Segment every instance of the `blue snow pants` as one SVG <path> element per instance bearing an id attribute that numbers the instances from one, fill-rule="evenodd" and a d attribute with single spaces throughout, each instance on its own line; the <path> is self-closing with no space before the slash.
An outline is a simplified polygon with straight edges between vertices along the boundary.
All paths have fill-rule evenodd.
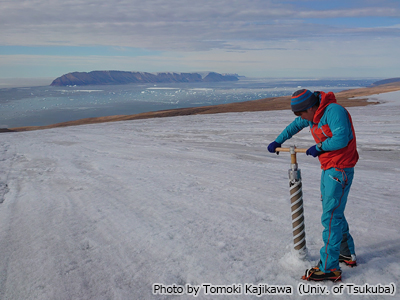
<path id="1" fill-rule="evenodd" d="M 333 168 L 322 171 L 321 178 L 321 185 L 322 205 L 323 211 L 321 221 L 324 228 L 322 236 L 324 244 L 320 251 L 320 270 L 326 273 L 331 271 L 340 270 L 339 263 L 339 254 L 348 255 L 355 254 L 354 242 L 352 237 L 349 232 L 349 227 L 344 214 L 347 199 L 354 175 L 354 168 L 339 169 Z"/>

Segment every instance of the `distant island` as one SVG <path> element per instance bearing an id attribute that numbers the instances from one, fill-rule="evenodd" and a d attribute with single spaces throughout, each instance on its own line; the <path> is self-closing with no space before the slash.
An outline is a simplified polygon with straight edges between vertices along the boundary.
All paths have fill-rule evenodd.
<path id="1" fill-rule="evenodd" d="M 194 82 L 210 82 L 233 81 L 237 81 L 239 76 L 236 74 L 220 74 L 215 72 L 197 73 L 172 73 L 168 72 L 162 73 L 135 72 L 123 71 L 93 71 L 91 72 L 74 72 L 63 75 L 55 79 L 50 85 L 53 86 L 69 86 L 100 85 L 116 85 L 136 83 L 171 83 Z"/>

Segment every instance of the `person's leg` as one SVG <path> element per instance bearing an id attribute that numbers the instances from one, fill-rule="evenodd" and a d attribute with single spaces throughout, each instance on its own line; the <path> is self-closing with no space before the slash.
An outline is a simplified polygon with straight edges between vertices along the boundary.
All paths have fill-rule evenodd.
<path id="1" fill-rule="evenodd" d="M 321 217 L 321 221 L 324 228 L 322 236 L 323 237 L 324 245 L 320 251 L 320 257 L 321 259 L 319 267 L 322 272 L 327 273 L 340 270 L 339 263 L 339 257 L 343 235 L 343 229 L 344 223 L 347 223 L 344 217 L 344 212 L 347 201 L 347 197 L 349 192 L 353 177 L 353 169 L 339 170 L 332 168 L 322 172 L 321 178 L 321 188 L 323 212 Z M 347 240 L 348 245 L 352 247 L 348 238 Z M 351 237 L 350 234 L 345 237 Z"/>
<path id="2" fill-rule="evenodd" d="M 351 257 L 352 254 L 355 254 L 355 248 L 353 239 L 350 233 L 349 232 L 349 227 L 346 219 L 344 215 L 343 214 L 342 225 L 342 236 L 343 234 L 340 250 L 340 254 L 344 256 Z"/>

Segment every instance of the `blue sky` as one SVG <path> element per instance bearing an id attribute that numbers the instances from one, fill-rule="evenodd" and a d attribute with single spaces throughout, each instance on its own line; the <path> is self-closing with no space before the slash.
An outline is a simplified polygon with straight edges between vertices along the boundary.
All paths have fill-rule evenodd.
<path id="1" fill-rule="evenodd" d="M 200 1 L 184 0 L 34 0 L 2 0 L 0 6 L 0 78 L 14 78 L 57 77 L 73 71 L 116 70 L 158 72 L 171 71 L 180 72 L 213 71 L 224 73 L 236 73 L 250 77 L 297 77 L 310 78 L 333 77 L 368 77 L 379 78 L 400 77 L 400 0 L 331 1 L 309 0 L 292 1 L 288 0 L 204 0 Z"/>

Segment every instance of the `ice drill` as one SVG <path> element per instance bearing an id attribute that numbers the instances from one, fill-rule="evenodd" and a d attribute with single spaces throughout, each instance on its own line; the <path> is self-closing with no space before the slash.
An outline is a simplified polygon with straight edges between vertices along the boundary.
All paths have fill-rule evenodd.
<path id="1" fill-rule="evenodd" d="M 307 149 L 296 148 L 294 145 L 289 148 L 276 148 L 275 152 L 290 152 L 291 156 L 291 167 L 289 170 L 289 179 L 290 193 L 291 207 L 292 225 L 294 244 L 294 249 L 298 252 L 299 256 L 304 257 L 307 255 L 306 241 L 305 236 L 305 230 L 303 210 L 302 184 L 301 179 L 301 172 L 298 168 L 296 153 L 306 153 Z"/>

